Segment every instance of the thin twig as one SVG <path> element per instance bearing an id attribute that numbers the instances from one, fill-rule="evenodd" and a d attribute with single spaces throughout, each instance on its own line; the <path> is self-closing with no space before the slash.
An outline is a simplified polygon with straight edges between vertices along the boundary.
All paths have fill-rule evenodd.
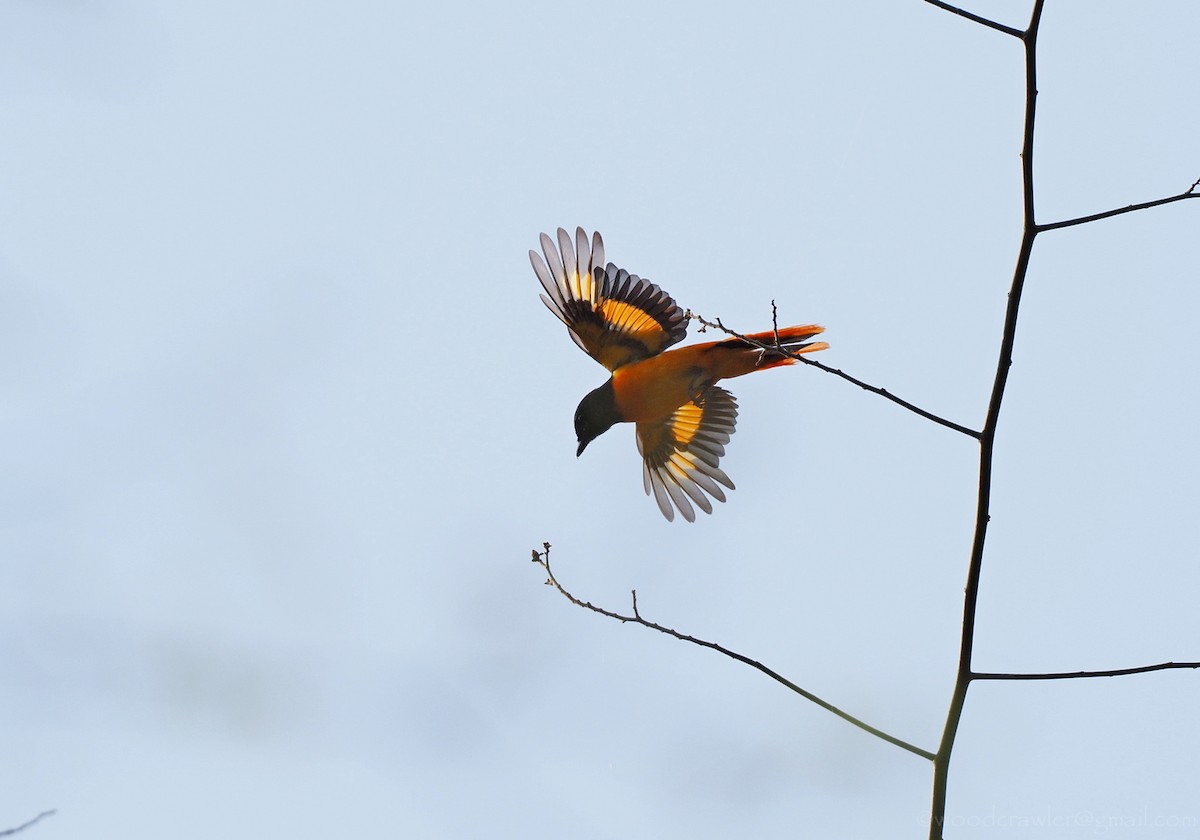
<path id="1" fill-rule="evenodd" d="M 542 566 L 548 577 L 547 583 L 554 586 L 572 604 L 624 623 L 631 622 L 699 646 L 713 650 L 758 670 L 801 696 L 870 734 L 928 760 L 933 760 L 934 754 L 906 742 L 867 724 L 801 687 L 759 662 L 715 643 L 691 636 L 643 618 L 638 610 L 636 589 L 632 593 L 633 615 L 625 615 L 599 607 L 576 597 L 562 586 L 552 572 L 550 564 L 550 545 L 547 541 L 543 546 L 544 552 L 532 551 L 532 561 Z"/>
<path id="2" fill-rule="evenodd" d="M 1037 225 L 1038 232 L 1060 229 L 1088 223 L 1132 212 L 1164 205 L 1187 199 L 1200 198 L 1200 193 L 1195 192 L 1200 182 L 1200 178 L 1185 191 L 1179 194 L 1169 197 L 1141 203 L 1073 219 Z"/>
<path id="3" fill-rule="evenodd" d="M 1158 664 L 1108 670 L 1041 673 L 1002 673 L 972 672 L 972 679 L 979 680 L 1010 681 L 1039 680 L 1054 680 L 1121 676 L 1167 670 L 1180 669 L 1200 669 L 1200 662 L 1167 662 Z"/>
<path id="4" fill-rule="evenodd" d="M 1021 39 L 1025 35 L 1022 31 L 985 18 L 939 0 L 925 0 L 925 2 L 990 28 Z"/>
<path id="5" fill-rule="evenodd" d="M 800 357 L 799 361 L 841 378 L 863 389 L 881 396 L 906 409 L 926 419 L 975 439 L 979 439 L 981 432 L 958 424 L 927 411 L 893 394 L 883 388 L 874 386 L 864 382 L 846 373 L 839 369 L 828 366 L 814 359 Z"/>
<path id="6" fill-rule="evenodd" d="M 14 835 L 32 826 L 45 818 L 56 814 L 56 810 L 52 809 L 43 812 L 23 824 L 10 829 L 0 830 L 0 837 L 5 837 Z"/>
<path id="7" fill-rule="evenodd" d="M 878 395 L 930 421 L 978 440 L 981 432 L 953 422 L 930 412 L 891 393 L 884 388 L 871 385 L 839 369 L 831 367 L 807 356 L 789 351 L 778 343 L 777 325 L 775 328 L 776 342 L 774 346 L 755 340 L 724 326 L 719 318 L 714 321 L 709 321 L 689 310 L 687 316 L 701 324 L 703 328 L 711 328 L 716 329 L 760 349 L 778 352 L 801 363 L 811 366 L 840 378 L 865 390 Z M 775 306 L 772 300 L 773 320 L 775 316 Z"/>
<path id="8" fill-rule="evenodd" d="M 778 330 L 778 312 L 775 299 L 771 299 L 773 337 L 777 348 L 783 349 Z"/>

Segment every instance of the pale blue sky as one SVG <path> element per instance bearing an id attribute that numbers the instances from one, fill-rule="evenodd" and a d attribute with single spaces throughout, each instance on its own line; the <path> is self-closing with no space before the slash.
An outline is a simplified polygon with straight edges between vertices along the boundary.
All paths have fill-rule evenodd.
<path id="1" fill-rule="evenodd" d="M 977 446 L 813 368 L 778 370 L 732 382 L 742 413 L 724 465 L 739 489 L 694 525 L 666 523 L 644 493 L 632 430 L 618 426 L 576 460 L 571 415 L 580 397 L 606 378 L 543 306 L 525 252 L 557 225 L 602 230 L 611 260 L 662 285 L 684 306 L 743 330 L 768 329 L 773 298 L 785 323 L 824 323 L 828 362 L 963 424 L 981 425 L 1020 231 L 1021 45 L 915 0 L 842 4 L 445 4 L 8 0 L 0 5 L 0 587 L 1 828 L 57 807 L 30 838 L 525 837 L 543 838 L 924 837 L 930 765 L 863 734 L 737 663 L 573 608 L 543 584 L 528 552 L 550 540 L 561 580 L 583 598 L 624 611 L 633 587 L 645 616 L 735 648 L 898 737 L 935 748 L 952 685 L 972 516 Z M 1038 238 L 999 439 L 993 519 L 980 603 L 977 668 L 1054 672 L 1199 658 L 1194 344 L 1199 202 L 1188 202 Z M 1100 822 L 1147 818 L 1121 836 L 1178 837 L 1199 823 L 1195 673 L 1173 672 L 1115 680 L 973 686 L 956 750 L 948 812 L 957 837 L 1093 837 Z M 1176 194 L 1200 175 L 1196 4 L 1048 0 L 1043 22 L 1036 177 L 1042 222 Z M 1029 4 L 993 1 L 970 7 L 1024 27 Z"/>

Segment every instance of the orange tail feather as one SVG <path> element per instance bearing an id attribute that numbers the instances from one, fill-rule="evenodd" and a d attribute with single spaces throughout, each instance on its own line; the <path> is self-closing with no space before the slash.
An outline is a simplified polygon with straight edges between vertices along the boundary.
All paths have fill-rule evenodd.
<path id="1" fill-rule="evenodd" d="M 738 350 L 736 361 L 730 360 L 731 364 L 726 369 L 730 372 L 722 372 L 721 379 L 779 366 L 795 364 L 796 360 L 775 350 L 764 350 L 738 338 L 732 338 L 718 343 L 716 347 L 723 349 Z M 756 333 L 747 334 L 746 338 L 767 345 L 778 345 L 790 353 L 799 354 L 819 351 L 827 348 L 828 344 L 824 342 L 805 342 L 805 340 L 823 332 L 824 328 L 818 325 L 803 325 Z"/>

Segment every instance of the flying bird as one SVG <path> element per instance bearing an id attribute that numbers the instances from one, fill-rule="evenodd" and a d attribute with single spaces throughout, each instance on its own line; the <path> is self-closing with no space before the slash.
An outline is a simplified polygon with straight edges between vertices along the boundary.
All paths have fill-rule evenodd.
<path id="1" fill-rule="evenodd" d="M 693 504 L 711 515 L 711 498 L 725 502 L 723 487 L 732 490 L 735 485 L 718 465 L 736 425 L 737 403 L 732 393 L 716 385 L 717 381 L 796 362 L 776 349 L 763 350 L 737 337 L 667 350 L 686 336 L 688 315 L 671 296 L 655 284 L 604 261 L 604 244 L 598 231 L 589 239 L 582 227 L 576 230 L 573 244 L 570 233 L 559 227 L 556 241 L 543 232 L 539 238 L 545 258 L 530 249 L 530 261 L 545 291 L 540 298 L 567 327 L 576 345 L 611 372 L 609 380 L 585 396 L 573 416 L 580 456 L 590 442 L 619 422 L 635 422 L 637 445 L 643 460 L 644 488 L 668 521 L 673 521 L 676 507 L 687 522 L 696 520 Z M 809 353 L 827 348 L 827 343 L 804 341 L 823 332 L 823 326 L 804 325 L 751 334 L 746 337 L 765 344 L 776 344 L 791 353 Z"/>

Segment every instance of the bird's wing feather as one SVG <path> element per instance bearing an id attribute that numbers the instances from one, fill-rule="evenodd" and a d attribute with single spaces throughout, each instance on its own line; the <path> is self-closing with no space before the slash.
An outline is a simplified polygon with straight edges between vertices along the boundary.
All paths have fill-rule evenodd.
<path id="1" fill-rule="evenodd" d="M 726 497 L 720 485 L 732 490 L 734 485 L 718 464 L 735 429 L 737 412 L 736 400 L 731 393 L 717 386 L 709 386 L 697 399 L 684 404 L 665 421 L 655 424 L 637 423 L 638 448 L 643 458 L 644 487 L 647 494 L 652 494 L 667 521 L 673 520 L 675 507 L 689 523 L 695 520 L 694 504 L 706 513 L 712 513 L 711 497 L 724 503 Z"/>
<path id="2" fill-rule="evenodd" d="M 556 241 L 543 232 L 540 239 L 545 259 L 534 250 L 529 251 L 531 263 L 545 291 L 541 296 L 544 303 L 567 327 L 576 344 L 610 371 L 632 362 L 653 356 L 681 340 L 686 335 L 687 319 L 685 311 L 657 285 L 604 261 L 604 246 L 599 232 L 594 233 L 590 245 L 584 229 L 577 228 L 574 241 L 564 229 L 558 228 Z"/>

